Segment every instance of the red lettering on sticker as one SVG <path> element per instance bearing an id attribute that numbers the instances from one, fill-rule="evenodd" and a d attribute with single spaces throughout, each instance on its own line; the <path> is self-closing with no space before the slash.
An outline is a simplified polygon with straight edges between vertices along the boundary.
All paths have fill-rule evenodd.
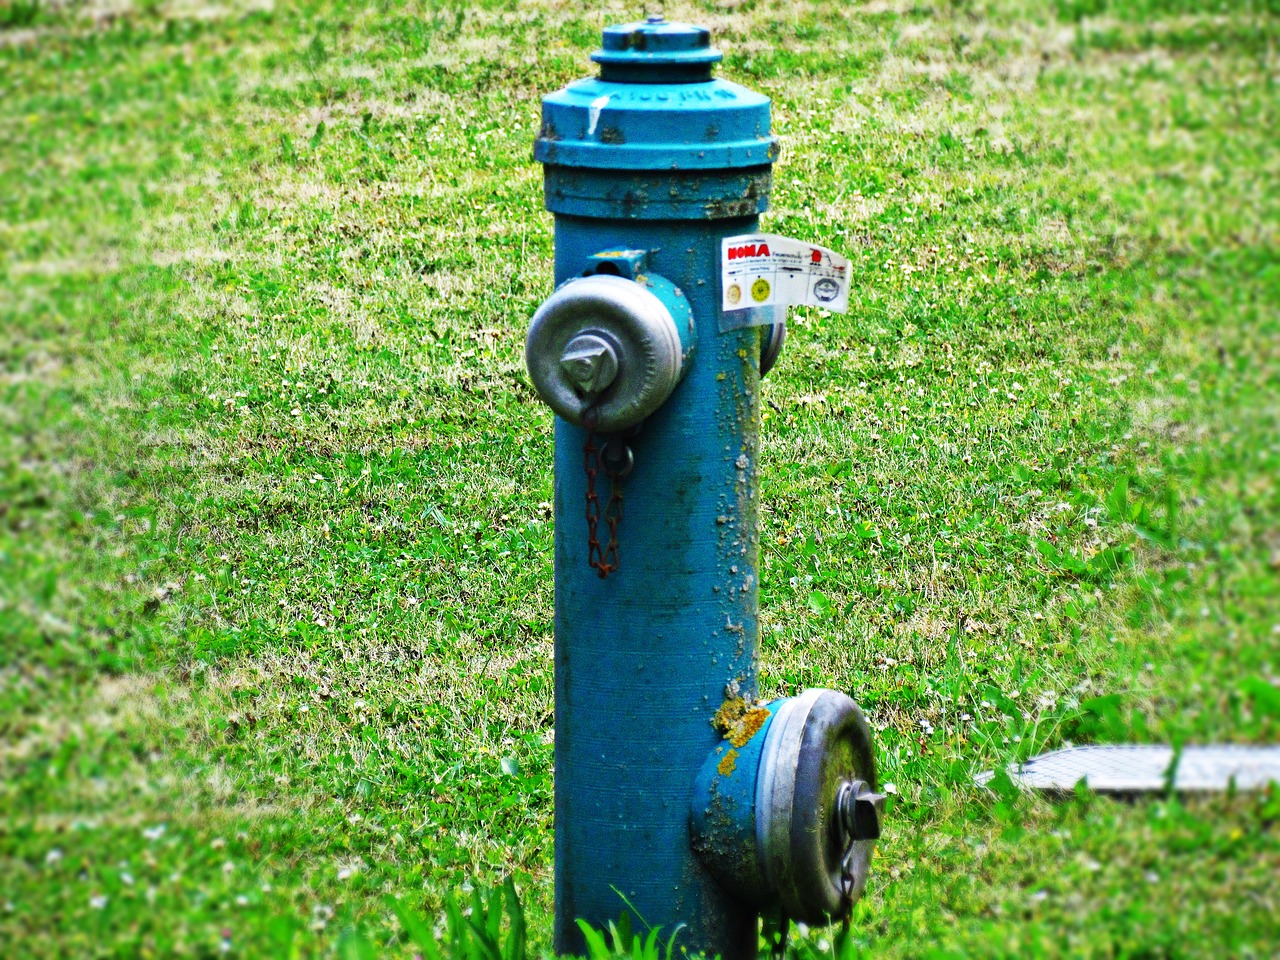
<path id="1" fill-rule="evenodd" d="M 812 250 L 811 255 L 811 262 L 816 264 L 821 263 L 822 257 L 822 253 L 818 250 Z"/>
<path id="2" fill-rule="evenodd" d="M 771 255 L 767 244 L 763 243 L 758 245 L 751 244 L 730 248 L 728 252 L 728 259 L 731 260 L 750 257 L 766 257 Z"/>

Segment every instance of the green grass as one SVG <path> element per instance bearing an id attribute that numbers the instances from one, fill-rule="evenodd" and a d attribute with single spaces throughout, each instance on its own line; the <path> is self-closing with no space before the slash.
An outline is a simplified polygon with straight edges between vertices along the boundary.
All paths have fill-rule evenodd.
<path id="1" fill-rule="evenodd" d="M 551 226 L 530 152 L 542 95 L 585 73 L 601 27 L 642 11 L 537 4 L 470 8 L 0 2 L 0 952 L 7 956 L 413 956 L 453 890 L 516 880 L 533 954 L 549 952 L 551 869 L 551 421 L 523 374 L 522 335 L 551 278 Z M 1272 956 L 1280 939 L 1280 794 L 1057 802 L 972 788 L 972 774 L 1068 742 L 1275 742 L 1280 734 L 1280 236 L 1277 8 L 1273 2 L 1113 2 L 814 5 L 743 2 L 668 6 L 667 16 L 709 25 L 726 53 L 723 75 L 769 93 L 784 146 L 768 228 L 849 253 L 858 279 L 848 316 L 794 310 L 786 353 L 766 384 L 762 685 L 775 696 L 818 684 L 851 691 L 874 723 L 883 777 L 898 789 L 865 898 L 839 951 L 817 930 L 792 938 L 799 956 Z M 465 935 L 444 919 L 445 950 L 463 954 Z"/>

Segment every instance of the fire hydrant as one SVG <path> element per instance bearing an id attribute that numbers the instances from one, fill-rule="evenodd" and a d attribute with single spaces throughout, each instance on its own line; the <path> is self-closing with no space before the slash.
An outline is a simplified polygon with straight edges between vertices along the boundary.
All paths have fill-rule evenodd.
<path id="1" fill-rule="evenodd" d="M 688 949 L 733 960 L 757 955 L 760 914 L 814 924 L 845 916 L 862 893 L 882 810 L 869 731 L 860 709 L 842 692 L 815 690 L 767 703 L 757 698 L 760 380 L 782 348 L 785 318 L 773 308 L 724 309 L 743 294 L 721 280 L 725 240 L 753 232 L 768 202 L 777 150 L 767 97 L 711 75 L 720 54 L 703 28 L 652 18 L 604 30 L 598 75 L 546 96 L 534 157 L 544 164 L 546 206 L 555 216 L 555 290 L 532 318 L 525 350 L 530 379 L 555 416 L 555 948 L 560 954 L 585 951 L 578 918 L 600 928 L 628 912 L 633 930 L 660 926 Z M 759 302 L 770 292 L 759 278 L 746 289 Z M 823 299 L 838 286 L 829 278 L 814 287 Z"/>

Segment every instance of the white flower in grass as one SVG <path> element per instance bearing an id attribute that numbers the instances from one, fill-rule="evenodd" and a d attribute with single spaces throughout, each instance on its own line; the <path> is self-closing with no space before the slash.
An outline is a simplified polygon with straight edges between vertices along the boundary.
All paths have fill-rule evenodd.
<path id="1" fill-rule="evenodd" d="M 92 909 L 101 910 L 105 908 L 108 902 L 108 898 L 104 895 L 98 894 L 90 898 L 89 904 Z"/>

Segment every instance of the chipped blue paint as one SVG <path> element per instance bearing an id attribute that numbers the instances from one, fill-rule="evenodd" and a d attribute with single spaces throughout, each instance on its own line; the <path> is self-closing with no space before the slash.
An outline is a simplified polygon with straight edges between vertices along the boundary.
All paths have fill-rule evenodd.
<path id="1" fill-rule="evenodd" d="M 691 840 L 695 851 L 721 883 L 747 904 L 758 909 L 774 906 L 776 898 L 768 883 L 759 855 L 757 804 L 762 753 L 769 729 L 782 699 L 766 705 L 770 716 L 745 743 L 735 746 L 726 736 L 705 760 L 695 780 L 690 809 Z"/>

